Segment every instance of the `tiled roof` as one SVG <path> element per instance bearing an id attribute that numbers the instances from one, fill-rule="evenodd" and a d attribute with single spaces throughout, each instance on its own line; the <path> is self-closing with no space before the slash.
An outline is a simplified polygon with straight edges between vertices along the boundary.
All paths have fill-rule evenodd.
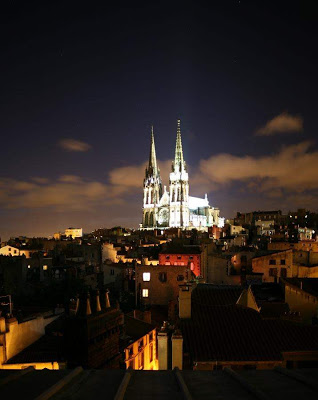
<path id="1" fill-rule="evenodd" d="M 296 325 L 289 322 L 277 319 L 263 320 L 259 313 L 251 309 L 235 305 L 235 288 L 224 287 L 222 292 L 221 286 L 214 289 L 212 285 L 200 285 L 193 291 L 191 320 L 181 320 L 181 327 L 184 339 L 184 352 L 189 354 L 192 361 L 273 361 L 282 359 L 282 352 L 289 351 L 318 351 L 318 327 Z"/>
<path id="2" fill-rule="evenodd" d="M 177 246 L 173 245 L 175 246 L 169 246 L 165 249 L 160 252 L 160 254 L 201 254 L 201 250 L 200 246 Z"/>
<path id="3" fill-rule="evenodd" d="M 198 304 L 202 304 L 211 306 L 228 305 L 235 305 L 242 292 L 243 288 L 239 286 L 229 285 L 224 285 L 202 284 L 198 284 L 196 288 L 192 291 L 192 302 Z"/>
<path id="4" fill-rule="evenodd" d="M 125 315 L 124 318 L 125 329 L 125 333 L 135 341 L 141 338 L 156 328 L 155 326 L 146 322 L 134 318 L 127 315 Z"/>
<path id="5" fill-rule="evenodd" d="M 280 284 L 263 282 L 262 284 L 256 284 L 251 286 L 251 288 L 255 297 L 257 302 L 260 304 L 265 301 L 270 302 L 274 301 L 277 302 L 283 302 L 285 297 L 284 295 L 284 291 L 281 285 Z"/>
<path id="6" fill-rule="evenodd" d="M 262 317 L 265 318 L 279 318 L 289 313 L 290 309 L 288 304 L 284 302 L 257 302 L 261 309 L 260 312 Z"/>
<path id="7" fill-rule="evenodd" d="M 260 315 L 256 311 L 249 309 L 236 306 L 223 306 L 219 307 L 211 306 L 201 307 L 193 307 L 191 320 L 187 320 L 181 321 L 182 332 L 184 339 L 184 351 L 190 354 L 192 361 L 240 361 L 281 360 L 281 354 L 279 349 L 275 348 L 269 338 L 263 336 L 260 326 L 262 322 Z"/>

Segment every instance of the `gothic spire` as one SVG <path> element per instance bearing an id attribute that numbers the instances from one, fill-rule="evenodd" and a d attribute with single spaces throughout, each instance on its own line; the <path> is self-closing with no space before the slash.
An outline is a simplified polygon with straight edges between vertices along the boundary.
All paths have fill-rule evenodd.
<path id="1" fill-rule="evenodd" d="M 174 166 L 179 165 L 180 167 L 180 171 L 184 166 L 184 161 L 183 154 L 181 137 L 180 120 L 178 120 L 177 123 L 177 136 L 176 140 L 175 157 Z"/>
<path id="2" fill-rule="evenodd" d="M 154 135 L 153 126 L 151 128 L 151 142 L 149 160 L 149 165 L 148 170 L 150 171 L 152 170 L 154 175 L 156 175 L 158 172 L 155 147 Z"/>

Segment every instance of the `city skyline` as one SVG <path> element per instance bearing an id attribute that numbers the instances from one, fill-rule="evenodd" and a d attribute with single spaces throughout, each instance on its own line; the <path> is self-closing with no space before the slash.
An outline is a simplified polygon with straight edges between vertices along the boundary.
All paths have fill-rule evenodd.
<path id="1" fill-rule="evenodd" d="M 177 119 L 181 118 L 183 147 L 191 178 L 191 190 L 194 197 L 207 192 L 211 204 L 220 208 L 220 215 L 230 218 L 236 213 L 261 209 L 281 209 L 285 212 L 301 208 L 317 211 L 318 176 L 315 166 L 318 161 L 316 134 L 317 119 L 316 76 L 317 63 L 312 50 L 316 43 L 315 12 L 290 3 L 287 14 L 284 6 L 230 1 L 220 5 L 207 7 L 187 1 L 181 9 L 170 7 L 165 3 L 140 7 L 76 8 L 61 4 L 21 6 L 7 4 L 4 11 L 5 21 L 1 28 L 4 60 L 2 67 L 2 131 L 5 142 L 0 163 L 0 238 L 5 241 L 10 235 L 47 236 L 71 226 L 81 226 L 86 233 L 100 227 L 119 225 L 137 228 L 141 222 L 143 177 L 148 157 L 151 125 L 154 125 L 158 160 L 164 185 L 171 167 Z"/>

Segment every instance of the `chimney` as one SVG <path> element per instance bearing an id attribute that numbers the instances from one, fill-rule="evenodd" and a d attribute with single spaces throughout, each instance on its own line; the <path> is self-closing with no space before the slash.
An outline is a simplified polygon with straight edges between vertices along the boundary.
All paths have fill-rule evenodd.
<path id="1" fill-rule="evenodd" d="M 151 311 L 147 310 L 149 311 L 144 311 L 143 316 L 144 323 L 145 322 L 151 324 Z"/>
<path id="2" fill-rule="evenodd" d="M 168 349 L 169 343 L 168 344 L 169 330 L 169 323 L 165 320 L 164 323 L 157 337 L 158 341 L 158 356 L 159 370 L 167 370 L 168 368 L 168 353 L 169 353 Z"/>
<path id="3" fill-rule="evenodd" d="M 78 313 L 80 302 L 79 294 L 77 294 L 76 298 L 76 302 L 75 315 Z"/>
<path id="4" fill-rule="evenodd" d="M 99 294 L 99 290 L 97 290 L 96 293 L 96 312 L 100 312 L 101 311 L 100 298 Z"/>
<path id="5" fill-rule="evenodd" d="M 105 308 L 107 309 L 111 307 L 110 305 L 109 294 L 109 290 L 107 289 L 105 293 Z"/>
<path id="6" fill-rule="evenodd" d="M 179 285 L 179 318 L 182 319 L 187 319 L 191 318 L 191 301 L 192 285 L 189 283 L 184 283 L 186 284 Z"/>
<path id="7" fill-rule="evenodd" d="M 6 322 L 5 318 L 1 316 L 1 310 L 0 312 L 0 334 L 2 333 L 6 333 Z"/>
<path id="8" fill-rule="evenodd" d="M 81 295 L 78 300 L 78 304 L 76 314 L 76 316 L 83 317 L 89 315 L 91 315 L 90 297 L 89 293 L 85 293 Z"/>
<path id="9" fill-rule="evenodd" d="M 178 329 L 176 329 L 172 336 L 171 341 L 172 339 L 172 370 L 176 367 L 180 369 L 181 371 L 183 368 L 183 337 L 181 331 Z"/>
<path id="10" fill-rule="evenodd" d="M 90 315 L 92 314 L 91 310 L 90 299 L 90 295 L 88 291 L 86 299 L 86 315 Z"/>

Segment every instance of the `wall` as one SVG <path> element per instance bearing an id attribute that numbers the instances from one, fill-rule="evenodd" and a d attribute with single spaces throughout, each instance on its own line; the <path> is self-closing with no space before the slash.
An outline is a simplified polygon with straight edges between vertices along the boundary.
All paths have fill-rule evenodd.
<path id="1" fill-rule="evenodd" d="M 283 366 L 283 361 L 274 361 L 272 362 L 247 360 L 248 361 L 222 361 L 200 362 L 195 362 L 194 365 L 193 370 L 211 370 L 222 369 L 226 367 L 229 367 L 234 370 L 241 370 L 245 368 L 248 369 L 250 368 L 260 370 L 268 369 L 272 369 L 277 366 Z"/>
<path id="2" fill-rule="evenodd" d="M 192 271 L 196 276 L 200 276 L 201 274 L 201 254 L 176 254 L 170 253 L 172 254 L 159 254 L 159 265 L 181 265 L 188 266 L 190 263 L 190 267 Z"/>
<path id="3" fill-rule="evenodd" d="M 126 369 L 131 368 L 135 370 L 143 369 L 144 370 L 158 370 L 158 366 L 156 336 L 156 329 L 155 329 L 126 347 L 125 352 L 125 359 Z M 140 366 L 142 359 L 142 352 L 143 354 L 143 365 L 140 369 Z M 143 345 L 141 345 L 141 341 L 143 341 Z M 152 355 L 152 361 L 151 358 L 151 353 Z"/>
<path id="4" fill-rule="evenodd" d="M 271 254 L 265 256 L 259 257 L 252 259 L 252 268 L 254 273 L 263 273 L 263 282 L 273 282 L 277 281 L 281 277 L 293 277 L 297 276 L 297 267 L 293 263 L 293 255 L 292 250 L 288 250 L 282 252 Z M 270 271 L 276 269 L 276 275 L 273 275 L 273 272 Z M 286 271 L 286 276 L 283 275 L 283 271 Z M 270 263 L 272 259 L 275 264 Z"/>
<path id="5" fill-rule="evenodd" d="M 268 244 L 268 250 L 285 250 L 290 249 L 292 248 L 296 250 L 300 250 L 318 252 L 318 242 L 310 241 L 301 241 L 297 243 L 281 242 L 273 242 Z"/>
<path id="6" fill-rule="evenodd" d="M 239 275 L 228 275 L 228 265 L 229 261 L 225 258 L 221 257 L 222 256 L 214 254 L 208 256 L 207 283 L 220 284 L 232 284 L 236 285 L 241 283 Z"/>
<path id="7" fill-rule="evenodd" d="M 71 236 L 73 239 L 76 238 L 81 237 L 83 236 L 83 232 L 82 228 L 69 228 L 65 230 L 65 236 L 67 237 Z"/>
<path id="8" fill-rule="evenodd" d="M 32 367 L 37 370 L 47 369 L 50 370 L 57 370 L 66 368 L 66 364 L 65 363 L 53 362 L 45 362 L 43 363 L 35 362 L 33 363 L 28 363 L 12 364 L 0 365 L 0 369 L 13 369 L 15 370 L 20 369 L 24 369 L 30 367 Z"/>
<path id="9" fill-rule="evenodd" d="M 156 266 L 136 266 L 135 276 L 136 280 L 136 294 L 137 302 L 144 304 L 149 304 L 168 305 L 169 301 L 173 300 L 177 300 L 179 292 L 179 285 L 185 282 L 189 273 L 187 266 L 171 266 L 160 265 Z M 150 272 L 150 281 L 143 281 L 143 272 Z M 162 282 L 159 278 L 163 272 L 166 274 L 166 281 Z M 148 289 L 148 297 L 143 297 L 142 295 L 143 289 Z M 183 280 L 178 280 L 178 277 L 183 277 Z"/>
<path id="10" fill-rule="evenodd" d="M 312 318 L 317 316 L 318 298 L 309 294 L 305 292 L 301 289 L 289 284 L 285 282 L 285 300 L 289 305 L 291 312 L 300 312 L 304 323 L 312 324 Z"/>
<path id="11" fill-rule="evenodd" d="M 300 278 L 318 278 L 318 266 L 312 267 L 302 266 L 298 266 L 298 272 L 297 276 Z"/>
<path id="12" fill-rule="evenodd" d="M 230 228 L 230 235 L 233 236 L 239 234 L 243 231 L 245 231 L 245 229 L 241 226 L 231 225 Z"/>
<path id="13" fill-rule="evenodd" d="M 108 260 L 110 260 L 113 262 L 118 262 L 117 257 L 117 251 L 112 243 L 103 243 L 102 248 L 102 261 L 103 263 Z"/>
<path id="14" fill-rule="evenodd" d="M 109 284 L 115 284 L 116 282 L 116 287 L 119 289 L 123 288 L 122 287 L 124 278 L 126 267 L 120 263 L 115 263 L 111 264 L 104 264 L 103 266 L 104 284 L 108 285 Z"/>
<path id="15" fill-rule="evenodd" d="M 39 317 L 25 322 L 19 323 L 15 320 L 14 322 L 7 324 L 8 331 L 5 335 L 6 347 L 6 359 L 8 360 L 14 356 L 33 343 L 45 334 L 45 326 L 55 320 L 58 316 L 58 315 L 47 318 Z"/>

